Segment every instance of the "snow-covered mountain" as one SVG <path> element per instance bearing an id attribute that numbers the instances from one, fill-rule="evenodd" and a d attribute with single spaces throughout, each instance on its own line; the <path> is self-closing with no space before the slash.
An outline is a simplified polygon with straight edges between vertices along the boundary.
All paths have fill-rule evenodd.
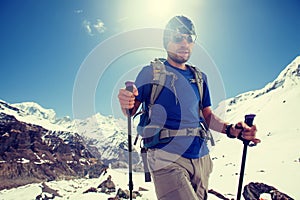
<path id="1" fill-rule="evenodd" d="M 255 182 L 261 182 L 273 185 L 296 199 L 300 199 L 299 185 L 300 183 L 300 154 L 299 150 L 300 132 L 300 108 L 299 104 L 300 100 L 300 56 L 298 56 L 283 70 L 275 80 L 269 83 L 263 88 L 258 90 L 247 92 L 221 102 L 219 106 L 215 111 L 228 121 L 234 123 L 243 120 L 245 114 L 253 113 L 256 114 L 254 121 L 258 129 L 257 135 L 263 142 L 255 147 L 248 148 L 248 151 L 244 183 Z M 243 146 L 241 142 L 237 140 L 222 139 L 226 136 L 222 136 L 216 147 L 212 150 L 211 155 L 214 160 L 214 171 L 210 181 L 211 187 L 217 190 L 228 194 L 228 196 L 236 194 Z"/>
<path id="2" fill-rule="evenodd" d="M 51 123 L 55 123 L 56 119 L 56 114 L 54 110 L 52 109 L 46 109 L 39 105 L 39 104 L 32 102 L 26 102 L 22 103 L 18 103 L 11 105 L 18 108 L 24 112 L 24 114 L 32 116 L 34 116 L 38 119 L 45 119 L 51 122 Z"/>
<path id="3" fill-rule="evenodd" d="M 233 119 L 242 115 L 246 112 L 261 113 L 269 114 L 269 112 L 261 111 L 267 106 L 274 107 L 273 103 L 277 102 L 282 103 L 288 103 L 285 98 L 290 98 L 290 93 L 295 94 L 295 97 L 297 97 L 297 88 L 299 87 L 300 73 L 300 55 L 283 70 L 275 80 L 267 84 L 264 88 L 257 90 L 247 92 L 228 99 L 220 103 L 218 107 L 215 111 L 221 116 L 229 119 Z M 299 100 L 292 95 L 291 97 L 292 101 Z M 289 104 L 283 107 L 292 107 Z M 255 80 L 255 77 L 252 78 Z"/>
<path id="4" fill-rule="evenodd" d="M 68 116 L 62 119 L 56 119 L 56 114 L 54 110 L 52 109 L 46 109 L 42 107 L 38 104 L 33 102 L 25 102 L 21 103 L 11 104 L 2 100 L 0 100 L 0 111 L 6 114 L 15 116 L 17 120 L 24 122 L 39 125 L 49 130 L 62 131 L 68 131 L 64 126 L 60 126 L 60 121 L 66 121 L 66 123 L 71 121 Z"/>
<path id="5" fill-rule="evenodd" d="M 107 164 L 114 162 L 118 165 L 126 166 L 127 156 L 126 156 L 128 147 L 127 143 L 127 125 L 125 121 L 121 119 L 115 119 L 111 116 L 103 116 L 98 113 L 86 119 L 82 120 L 76 119 L 72 120 L 67 116 L 60 119 L 56 118 L 56 112 L 52 109 L 46 109 L 33 102 L 29 102 L 10 104 L 4 101 L 0 100 L 0 111 L 7 114 L 15 116 L 19 120 L 27 123 L 39 125 L 49 130 L 56 131 L 63 131 L 72 134 L 76 133 L 85 138 L 89 145 L 97 147 L 101 155 L 101 159 Z M 139 161 L 139 157 L 137 153 L 133 153 L 133 158 L 135 163 Z M 58 135 L 63 139 L 67 135 Z"/>
<path id="6" fill-rule="evenodd" d="M 245 184 L 252 182 L 260 182 L 272 185 L 295 199 L 300 199 L 300 194 L 298 186 L 300 183 L 300 157 L 298 144 L 300 140 L 300 108 L 299 104 L 300 96 L 300 56 L 298 56 L 281 72 L 275 80 L 267 84 L 264 88 L 244 93 L 221 102 L 215 111 L 220 116 L 229 122 L 233 123 L 243 120 L 245 114 L 253 113 L 256 114 L 254 121 L 258 129 L 257 135 L 262 141 L 262 143 L 248 149 L 244 181 Z M 124 154 L 120 156 L 126 157 L 127 137 L 126 123 L 122 120 L 104 116 L 97 114 L 84 120 L 72 120 L 68 117 L 61 119 L 56 119 L 54 110 L 48 109 L 44 109 L 33 103 L 19 104 L 10 104 L 0 100 L 0 111 L 15 116 L 18 120 L 38 124 L 50 130 L 63 130 L 71 132 L 76 132 L 91 139 L 90 142 L 99 148 L 102 154 L 101 158 L 109 160 L 113 160 L 119 156 L 120 148 L 124 149 Z M 216 146 L 212 148 L 211 154 L 214 164 L 214 170 L 211 176 L 210 183 L 210 187 L 229 198 L 233 198 L 236 196 L 243 145 L 240 140 L 231 140 L 220 134 L 219 139 Z M 117 179 L 127 179 L 125 173 L 123 178 L 119 174 Z M 81 194 L 77 197 L 85 200 L 85 195 Z"/>

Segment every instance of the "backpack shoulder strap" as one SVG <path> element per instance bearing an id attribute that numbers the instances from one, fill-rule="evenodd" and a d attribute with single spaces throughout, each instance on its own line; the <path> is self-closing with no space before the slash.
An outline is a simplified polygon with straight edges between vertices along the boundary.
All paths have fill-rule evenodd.
<path id="1" fill-rule="evenodd" d="M 166 80 L 166 74 L 167 76 L 166 69 L 166 68 L 163 62 L 165 60 L 156 58 L 153 62 L 152 60 L 150 64 L 152 66 L 153 70 L 153 78 L 151 94 L 150 99 L 150 105 L 153 105 L 155 101 L 159 95 L 162 90 Z"/>
<path id="2" fill-rule="evenodd" d="M 173 90 L 175 96 L 176 102 L 177 103 L 178 103 L 178 99 L 176 90 L 175 86 L 175 82 L 178 78 L 176 74 L 172 72 L 167 70 L 165 64 L 163 63 L 167 60 L 162 58 L 157 58 L 153 61 L 152 61 L 150 65 L 152 66 L 153 70 L 153 75 L 152 88 L 150 100 L 150 106 L 154 104 L 155 101 L 158 97 L 164 87 L 166 81 L 166 77 L 168 76 L 172 77 L 171 82 L 171 87 Z"/>
<path id="3" fill-rule="evenodd" d="M 199 107 L 200 105 L 200 110 L 204 109 L 203 108 L 202 102 L 203 96 L 203 80 L 202 73 L 199 68 L 195 67 L 196 66 L 189 65 L 190 68 L 194 74 L 195 78 L 195 80 L 194 81 L 196 82 L 198 89 L 200 98 Z"/>
<path id="4" fill-rule="evenodd" d="M 199 114 L 201 118 L 203 118 L 204 121 L 203 122 L 204 125 L 206 130 L 207 130 L 208 138 L 206 138 L 210 140 L 212 146 L 215 146 L 215 142 L 211 132 L 210 131 L 206 122 L 202 111 L 203 109 L 203 103 L 202 105 L 203 99 L 203 80 L 202 73 L 199 68 L 195 67 L 196 66 L 189 65 L 191 70 L 193 71 L 195 78 L 195 80 L 194 80 L 197 84 L 198 90 L 200 95 L 199 108 Z"/>
<path id="5" fill-rule="evenodd" d="M 150 105 L 147 107 L 149 108 L 152 106 L 162 90 L 166 80 L 166 74 L 167 76 L 166 68 L 163 62 L 166 60 L 162 58 L 155 58 L 154 60 L 150 62 L 150 66 L 152 67 L 153 71 L 153 79 L 151 83 L 152 86 L 151 90 L 150 99 Z M 134 115 L 133 119 L 137 116 L 141 114 L 146 113 L 147 109 L 145 107 L 145 102 L 142 104 L 141 111 L 140 111 Z"/>

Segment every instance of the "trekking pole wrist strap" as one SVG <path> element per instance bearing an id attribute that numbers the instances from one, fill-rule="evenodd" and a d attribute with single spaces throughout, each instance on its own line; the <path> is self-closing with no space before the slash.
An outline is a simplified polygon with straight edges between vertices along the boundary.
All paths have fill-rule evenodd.
<path id="1" fill-rule="evenodd" d="M 231 129 L 233 125 L 234 124 L 227 124 L 225 127 L 225 132 L 227 136 L 227 137 L 233 139 L 237 137 L 231 134 Z"/>

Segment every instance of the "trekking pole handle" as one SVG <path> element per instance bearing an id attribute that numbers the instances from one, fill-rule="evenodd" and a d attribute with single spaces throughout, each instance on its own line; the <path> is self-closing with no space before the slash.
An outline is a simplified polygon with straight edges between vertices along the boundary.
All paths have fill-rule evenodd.
<path id="1" fill-rule="evenodd" d="M 134 82 L 132 81 L 127 81 L 125 82 L 126 90 L 127 90 L 131 92 L 133 92 L 133 90 Z"/>
<path id="2" fill-rule="evenodd" d="M 132 92 L 133 92 L 133 90 L 134 82 L 132 81 L 127 81 L 125 82 L 126 90 Z M 132 110 L 133 109 L 127 109 L 126 111 L 128 116 L 131 116 Z"/>
<path id="3" fill-rule="evenodd" d="M 249 127 L 253 126 L 253 122 L 256 115 L 254 114 L 247 114 L 246 116 L 245 114 L 245 119 L 244 121 Z M 255 144 L 250 144 L 250 141 L 249 140 L 245 140 L 245 139 L 241 137 L 241 136 L 240 134 L 239 139 L 240 139 L 242 140 L 244 144 L 251 146 L 255 146 Z"/>
<path id="4" fill-rule="evenodd" d="M 251 127 L 252 125 L 253 127 L 253 122 L 256 115 L 254 114 L 247 114 L 249 115 L 245 115 L 245 121 L 244 121 L 247 125 Z"/>

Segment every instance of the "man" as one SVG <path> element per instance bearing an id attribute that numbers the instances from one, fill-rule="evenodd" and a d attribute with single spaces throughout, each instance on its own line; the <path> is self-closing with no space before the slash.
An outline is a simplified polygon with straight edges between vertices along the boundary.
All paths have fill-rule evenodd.
<path id="1" fill-rule="evenodd" d="M 164 62 L 166 69 L 171 75 L 167 76 L 164 87 L 156 100 L 154 105 L 150 105 L 150 100 L 153 75 L 153 70 L 151 66 L 144 67 L 138 75 L 135 82 L 136 86 L 131 93 L 125 89 L 120 89 L 118 97 L 123 112 L 126 116 L 126 109 L 131 109 L 133 115 L 136 112 L 141 103 L 145 103 L 145 108 L 150 112 L 150 123 L 147 127 L 157 127 L 159 131 L 159 135 L 166 132 L 181 131 L 181 136 L 173 136 L 162 139 L 160 138 L 155 144 L 151 139 L 147 156 L 150 170 L 154 181 L 157 198 L 160 200 L 180 200 L 207 199 L 208 178 L 212 170 L 212 164 L 206 142 L 206 138 L 198 133 L 200 129 L 204 129 L 204 125 L 208 125 L 210 129 L 226 134 L 231 138 L 235 138 L 239 136 L 246 140 L 256 143 L 261 142 L 256 137 L 256 126 L 249 127 L 244 122 L 240 122 L 235 125 L 229 123 L 222 120 L 213 113 L 211 109 L 211 103 L 206 75 L 202 72 L 203 84 L 202 99 L 199 93 L 197 85 L 194 74 L 191 67 L 186 63 L 190 58 L 194 45 L 196 37 L 195 29 L 191 20 L 184 16 L 176 16 L 171 19 L 166 26 L 163 40 L 165 48 L 167 52 L 167 58 Z M 199 113 L 199 105 L 202 105 L 203 119 Z M 195 132 L 199 135 L 189 135 Z"/>

